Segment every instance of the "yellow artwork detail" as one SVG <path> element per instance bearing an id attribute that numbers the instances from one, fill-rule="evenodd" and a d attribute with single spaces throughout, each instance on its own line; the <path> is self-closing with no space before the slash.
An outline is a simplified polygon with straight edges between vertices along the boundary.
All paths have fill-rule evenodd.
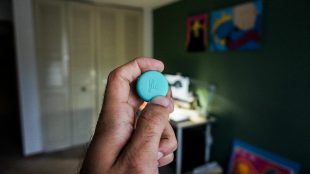
<path id="1" fill-rule="evenodd" d="M 194 33 L 194 37 L 198 38 L 199 36 L 199 32 L 200 34 L 199 30 L 203 27 L 202 26 L 199 21 L 200 20 L 196 20 L 192 26 L 192 29 Z"/>
<path id="2" fill-rule="evenodd" d="M 216 20 L 214 23 L 214 25 L 212 29 L 213 31 L 214 34 L 216 30 L 220 25 L 221 25 L 226 22 L 230 20 L 232 20 L 232 16 L 231 16 L 227 14 L 223 13 L 223 14 L 220 19 Z M 224 39 L 220 39 L 217 37 L 215 37 L 215 42 L 221 45 L 226 45 L 226 40 Z"/>

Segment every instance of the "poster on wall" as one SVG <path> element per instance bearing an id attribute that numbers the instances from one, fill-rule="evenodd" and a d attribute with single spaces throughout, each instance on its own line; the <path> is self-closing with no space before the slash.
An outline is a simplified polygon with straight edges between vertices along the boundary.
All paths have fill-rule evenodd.
<path id="1" fill-rule="evenodd" d="M 207 23 L 208 25 L 207 19 L 208 15 L 206 13 L 202 14 L 193 16 L 187 17 L 186 26 L 187 24 L 186 35 L 186 43 L 187 51 L 192 52 L 198 52 L 205 51 L 207 47 L 208 38 L 207 37 Z"/>
<path id="2" fill-rule="evenodd" d="M 257 0 L 249 2 L 220 10 L 215 11 L 211 13 L 210 22 L 211 23 L 210 30 L 209 51 L 219 51 L 242 50 L 253 50 L 257 49 L 261 47 L 262 29 L 262 18 L 263 4 L 262 0 Z"/>
<path id="3" fill-rule="evenodd" d="M 233 146 L 228 172 L 228 174 L 298 174 L 300 169 L 300 165 L 296 162 L 290 161 L 279 156 L 258 148 L 257 148 L 239 140 L 235 140 Z"/>

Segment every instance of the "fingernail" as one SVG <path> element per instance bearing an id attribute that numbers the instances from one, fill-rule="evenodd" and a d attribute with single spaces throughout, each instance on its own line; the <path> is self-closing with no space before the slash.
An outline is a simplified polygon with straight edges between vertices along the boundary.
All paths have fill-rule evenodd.
<path id="1" fill-rule="evenodd" d="M 165 155 L 161 152 L 158 152 L 157 158 L 158 160 L 164 156 Z"/>
<path id="2" fill-rule="evenodd" d="M 168 98 L 163 96 L 158 96 L 160 97 L 157 97 L 151 100 L 150 103 L 160 105 L 164 107 L 168 107 L 169 106 L 171 102 Z"/>

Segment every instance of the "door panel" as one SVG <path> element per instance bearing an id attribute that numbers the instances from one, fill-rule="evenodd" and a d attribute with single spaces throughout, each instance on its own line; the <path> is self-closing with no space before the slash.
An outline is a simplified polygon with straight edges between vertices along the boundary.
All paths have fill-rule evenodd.
<path id="1" fill-rule="evenodd" d="M 70 146 L 71 142 L 70 136 L 71 130 L 70 114 L 69 110 L 68 72 L 66 54 L 67 54 L 65 36 L 65 30 L 64 26 L 65 22 L 65 7 L 63 3 L 58 1 L 45 1 L 41 0 L 39 1 L 35 1 L 35 16 L 36 34 L 37 68 L 38 73 L 39 89 L 42 123 L 43 137 L 43 147 L 45 151 L 54 150 Z"/>
<path id="2" fill-rule="evenodd" d="M 98 86 L 97 111 L 101 111 L 100 110 L 102 104 L 103 96 L 109 72 L 114 69 L 117 65 L 117 60 L 120 54 L 121 44 L 119 40 L 120 36 L 117 33 L 119 26 L 119 20 L 118 11 L 115 9 L 111 9 L 102 7 L 98 7 L 97 9 L 96 22 L 98 27 L 96 32 L 97 36 L 97 72 L 98 76 L 97 85 Z"/>
<path id="3" fill-rule="evenodd" d="M 143 46 L 142 41 L 143 43 L 143 26 L 142 22 L 143 14 L 141 10 L 129 10 L 124 8 L 102 7 L 97 7 L 96 24 L 97 22 L 97 35 L 96 39 L 97 47 L 97 53 L 96 57 L 97 61 L 97 75 L 98 96 L 100 97 L 97 98 L 98 102 L 97 110 L 99 111 L 102 103 L 103 95 L 105 88 L 108 75 L 113 69 L 121 65 L 138 56 L 142 55 Z"/>
<path id="4" fill-rule="evenodd" d="M 96 97 L 95 99 L 96 92 L 95 79 L 96 81 L 95 72 L 95 19 L 94 6 L 81 3 L 69 2 L 68 6 L 69 26 L 70 64 L 71 84 L 72 118 L 72 143 L 75 145 L 88 142 L 90 139 L 95 126 L 97 112 L 96 111 Z"/>
<path id="5" fill-rule="evenodd" d="M 143 15 L 142 11 L 136 10 L 124 10 L 124 15 L 123 17 L 124 21 L 124 25 L 122 33 L 124 33 L 124 58 L 125 60 L 129 60 L 139 56 L 142 56 L 143 52 L 143 24 Z"/>
<path id="6" fill-rule="evenodd" d="M 63 148 L 71 146 L 71 127 L 70 129 L 71 118 L 69 117 L 70 113 L 68 109 L 67 110 L 67 105 L 63 105 L 63 94 L 59 93 L 53 93 L 51 94 L 47 94 L 43 103 L 44 108 L 43 109 L 43 114 L 45 117 L 43 120 L 44 133 L 45 141 L 45 148 L 44 146 L 45 151 L 52 151 Z"/>

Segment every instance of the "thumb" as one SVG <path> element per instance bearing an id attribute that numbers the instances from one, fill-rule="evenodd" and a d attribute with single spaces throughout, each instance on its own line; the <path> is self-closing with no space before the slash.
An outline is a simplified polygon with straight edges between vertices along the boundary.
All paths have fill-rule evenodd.
<path id="1" fill-rule="evenodd" d="M 168 118 L 170 113 L 173 109 L 172 102 L 170 98 L 161 96 L 162 97 L 157 97 L 152 100 L 148 104 L 142 112 L 138 120 L 136 129 L 133 135 L 132 140 L 127 149 L 127 154 L 130 155 L 131 160 L 138 160 L 144 164 L 150 165 L 152 166 L 144 166 L 147 167 L 158 167 L 158 150 L 161 136 L 168 122 Z"/>

